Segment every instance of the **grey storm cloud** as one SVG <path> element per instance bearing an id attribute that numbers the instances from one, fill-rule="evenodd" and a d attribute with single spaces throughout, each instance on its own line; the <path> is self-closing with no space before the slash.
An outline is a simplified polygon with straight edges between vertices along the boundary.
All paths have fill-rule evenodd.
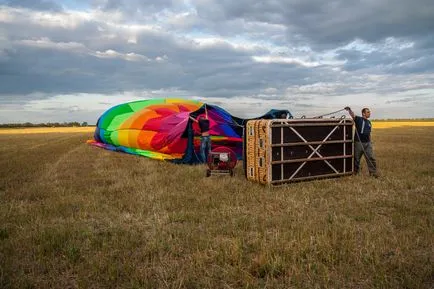
<path id="1" fill-rule="evenodd" d="M 343 44 L 357 38 L 370 42 L 376 42 L 388 37 L 407 37 L 412 38 L 434 33 L 434 2 L 430 0 L 397 0 L 393 1 L 383 0 L 369 1 L 347 0 L 334 0 L 330 1 L 314 0 L 308 0 L 300 1 L 296 0 L 262 1 L 240 0 L 236 1 L 230 0 L 213 1 L 201 0 L 191 0 L 196 4 L 198 13 L 204 18 L 210 18 L 216 21 L 220 21 L 240 18 L 261 22 L 285 25 L 289 34 L 292 40 L 306 41 L 309 43 L 329 45 Z"/>
<path id="2" fill-rule="evenodd" d="M 20 7 L 43 11 L 62 11 L 62 7 L 58 4 L 52 1 L 46 0 L 7 0 L 6 4 L 12 7 Z"/>
<path id="3" fill-rule="evenodd" d="M 129 20 L 138 20 L 142 19 L 150 17 L 151 19 L 155 16 L 150 14 L 160 12 L 166 9 L 173 11 L 177 11 L 181 10 L 184 6 L 183 0 L 92 0 L 88 2 L 90 2 L 92 7 L 104 11 L 112 12 L 115 11 L 120 11 L 128 15 Z"/>
<path id="4" fill-rule="evenodd" d="M 402 98 L 394 100 L 389 100 L 385 102 L 386 104 L 399 103 L 405 103 L 412 102 L 414 101 L 414 97 L 405 97 L 407 98 Z"/>
<path id="5" fill-rule="evenodd" d="M 401 103 L 406 103 L 424 101 L 428 101 L 432 99 L 432 96 L 430 95 L 426 95 L 422 94 L 417 96 L 413 96 L 394 99 L 392 100 L 386 100 L 385 102 L 386 104 Z"/>
<path id="6" fill-rule="evenodd" d="M 154 9 L 160 10 L 167 7 L 171 7 L 174 1 L 170 0 L 161 0 L 157 1 L 151 0 L 94 0 L 91 1 L 93 5 L 98 7 L 103 10 L 120 10 L 127 11 L 131 12 L 132 10 L 136 11 L 140 10 L 144 11 L 156 10 Z"/>

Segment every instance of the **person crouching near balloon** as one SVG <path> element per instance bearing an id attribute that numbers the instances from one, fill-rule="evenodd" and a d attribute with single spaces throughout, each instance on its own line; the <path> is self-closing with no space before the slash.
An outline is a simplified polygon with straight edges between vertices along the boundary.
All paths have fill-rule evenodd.
<path id="1" fill-rule="evenodd" d="M 200 131 L 201 135 L 200 140 L 201 138 L 200 151 L 201 157 L 203 162 L 206 163 L 208 155 L 211 150 L 211 141 L 209 132 L 210 126 L 210 122 L 208 118 L 207 110 L 205 107 L 205 116 L 201 115 L 199 115 L 197 119 L 190 117 L 191 119 L 199 124 Z"/>

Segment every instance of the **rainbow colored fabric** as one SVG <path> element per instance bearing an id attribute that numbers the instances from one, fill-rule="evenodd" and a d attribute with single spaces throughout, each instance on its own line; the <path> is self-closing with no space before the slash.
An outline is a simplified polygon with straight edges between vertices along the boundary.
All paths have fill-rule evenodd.
<path id="1" fill-rule="evenodd" d="M 93 140 L 87 142 L 93 145 L 111 150 L 124 152 L 161 160 L 181 160 L 187 153 L 189 146 L 194 154 L 198 153 L 200 149 L 200 131 L 197 123 L 190 120 L 190 116 L 195 118 L 205 114 L 205 106 L 210 122 L 210 133 L 213 146 L 226 146 L 235 150 L 240 159 L 242 155 L 242 127 L 239 122 L 241 119 L 232 116 L 224 110 L 217 106 L 211 106 L 197 101 L 181 99 L 153 99 L 127 103 L 116 106 L 106 111 L 98 120 Z M 188 164 L 195 161 L 187 161 Z"/>

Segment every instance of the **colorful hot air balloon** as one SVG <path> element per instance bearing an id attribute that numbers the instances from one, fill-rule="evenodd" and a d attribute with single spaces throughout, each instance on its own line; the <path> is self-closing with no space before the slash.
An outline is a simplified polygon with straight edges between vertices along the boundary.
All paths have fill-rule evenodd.
<path id="1" fill-rule="evenodd" d="M 98 121 L 93 140 L 87 141 L 92 145 L 112 150 L 149 157 L 154 159 L 169 160 L 178 163 L 187 163 L 191 164 L 202 162 L 199 156 L 200 144 L 200 131 L 196 122 L 191 121 L 190 117 L 197 118 L 206 112 L 210 121 L 210 134 L 213 147 L 224 146 L 233 150 L 240 160 L 242 156 L 243 136 L 243 125 L 245 120 L 231 115 L 226 111 L 218 106 L 206 104 L 198 101 L 181 99 L 152 99 L 126 103 L 113 107 L 102 114 Z M 281 111 L 273 111 L 273 115 L 269 113 L 262 117 L 269 118 Z M 284 112 L 290 115 L 288 111 Z"/>

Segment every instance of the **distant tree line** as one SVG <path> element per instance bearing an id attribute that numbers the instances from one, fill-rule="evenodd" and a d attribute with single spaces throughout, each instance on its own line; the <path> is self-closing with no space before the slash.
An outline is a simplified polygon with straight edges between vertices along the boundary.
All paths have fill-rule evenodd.
<path id="1" fill-rule="evenodd" d="M 61 122 L 63 123 L 58 122 L 38 123 L 24 122 L 26 123 L 16 123 L 0 124 L 0 128 L 18 128 L 39 127 L 84 127 L 91 126 L 86 122 L 81 122 L 83 123 L 75 122 Z"/>

